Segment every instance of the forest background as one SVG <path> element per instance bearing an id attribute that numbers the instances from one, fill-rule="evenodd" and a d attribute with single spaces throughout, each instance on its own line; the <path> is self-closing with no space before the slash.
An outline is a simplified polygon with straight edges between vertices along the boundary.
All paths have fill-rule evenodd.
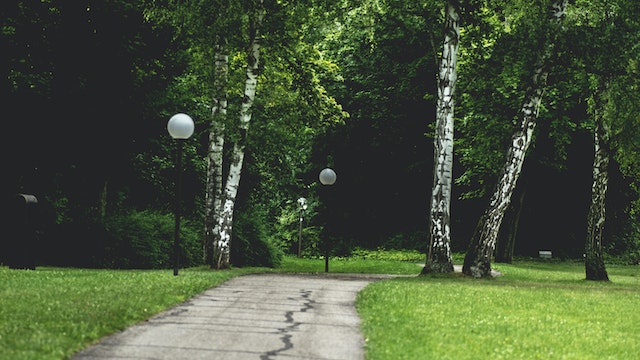
<path id="1" fill-rule="evenodd" d="M 243 91 L 252 1 L 39 1 L 4 1 L 1 6 L 1 55 L 3 119 L 3 221 L 0 262 L 10 262 L 14 253 L 27 250 L 39 264 L 89 267 L 144 268 L 170 267 L 173 230 L 175 142 L 167 135 L 166 122 L 174 113 L 185 112 L 196 121 L 196 132 L 184 146 L 182 252 L 183 266 L 202 265 L 207 154 L 212 108 L 215 36 L 226 34 L 229 49 L 228 130 L 227 155 L 235 138 Z M 429 228 L 428 218 L 433 177 L 433 140 L 438 62 L 443 34 L 444 1 L 351 0 L 301 1 L 265 0 L 258 83 L 235 213 L 231 262 L 235 265 L 276 265 L 281 254 L 297 252 L 300 196 L 308 199 L 310 205 L 303 213 L 303 255 L 321 256 L 322 239 L 330 239 L 333 255 L 347 255 L 356 248 L 415 249 L 426 252 Z M 528 153 L 512 204 L 520 207 L 508 212 L 501 232 L 516 234 L 515 255 L 536 256 L 539 249 L 551 250 L 556 257 L 581 258 L 584 250 L 591 190 L 594 147 L 593 92 L 595 75 L 612 79 L 604 118 L 611 130 L 611 152 L 604 246 L 606 253 L 636 263 L 640 260 L 638 181 L 640 106 L 640 4 L 633 0 L 597 1 L 570 1 L 559 45 L 555 48 L 534 139 Z M 452 250 L 463 253 L 495 185 L 544 31 L 549 1 L 493 0 L 460 2 L 461 28 L 456 107 L 451 236 Z M 39 201 L 32 220 L 36 229 L 33 243 L 17 243 L 15 198 L 17 193 L 34 194 Z M 329 165 L 339 176 L 335 185 L 325 188 L 317 183 L 318 172 Z"/>

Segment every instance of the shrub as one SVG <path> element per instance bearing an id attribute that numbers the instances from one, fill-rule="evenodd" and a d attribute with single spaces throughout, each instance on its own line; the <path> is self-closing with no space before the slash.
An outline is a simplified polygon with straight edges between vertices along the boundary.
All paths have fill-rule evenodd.
<path id="1" fill-rule="evenodd" d="M 281 261 L 283 253 L 281 249 L 277 246 L 269 235 L 267 224 L 266 215 L 256 209 L 251 209 L 243 211 L 236 211 L 234 218 L 234 223 L 231 253 L 231 261 L 234 266 L 244 267 L 245 266 L 254 266 L 275 267 L 279 265 Z"/>
<path id="2" fill-rule="evenodd" d="M 132 268 L 151 269 L 168 268 L 173 266 L 174 220 L 174 215 L 161 213 L 153 210 L 145 210 L 141 211 L 132 211 L 124 214 L 111 217 L 106 224 L 109 240 L 106 245 L 101 266 L 115 268 Z M 180 267 L 189 267 L 202 264 L 202 251 L 198 228 L 186 218 L 181 223 L 180 239 L 181 243 Z"/>
<path id="3" fill-rule="evenodd" d="M 300 214 L 296 203 L 293 202 L 282 208 L 280 215 L 276 219 L 274 225 L 274 229 L 271 242 L 275 244 L 284 252 L 288 254 L 297 254 L 300 241 Z M 319 256 L 324 253 L 321 248 L 320 235 L 322 228 L 321 226 L 313 225 L 313 218 L 316 214 L 316 202 L 308 201 L 308 208 L 304 213 L 302 229 L 301 254 L 305 257 L 312 257 Z"/>

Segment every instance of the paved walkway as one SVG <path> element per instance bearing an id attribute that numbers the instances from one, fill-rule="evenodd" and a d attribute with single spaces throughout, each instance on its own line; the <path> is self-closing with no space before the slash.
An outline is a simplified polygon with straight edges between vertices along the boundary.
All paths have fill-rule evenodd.
<path id="1" fill-rule="evenodd" d="M 238 277 L 205 292 L 144 322 L 111 336 L 75 355 L 71 360 L 110 359 L 229 359 L 346 359 L 351 360 L 364 358 L 363 339 L 359 329 L 360 321 L 354 305 L 357 293 L 369 283 L 387 277 L 383 276 L 325 274 L 311 275 L 259 274 Z"/>

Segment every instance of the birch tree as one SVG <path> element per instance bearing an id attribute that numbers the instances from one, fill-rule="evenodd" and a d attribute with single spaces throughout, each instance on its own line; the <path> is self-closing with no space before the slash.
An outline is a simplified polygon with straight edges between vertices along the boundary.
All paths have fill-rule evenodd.
<path id="1" fill-rule="evenodd" d="M 591 200 L 587 220 L 587 236 L 585 248 L 585 268 L 587 280 L 609 280 L 602 255 L 602 241 L 605 221 L 606 207 L 605 200 L 608 184 L 608 170 L 610 155 L 610 131 L 604 116 L 606 105 L 608 84 L 607 80 L 601 80 L 592 97 L 593 116 L 595 124 L 594 135 L 594 146 L 593 179 L 591 191 Z"/>
<path id="2" fill-rule="evenodd" d="M 594 157 L 592 171 L 591 201 L 587 217 L 587 229 L 584 251 L 586 280 L 609 281 L 603 257 L 603 242 L 606 217 L 606 194 L 608 189 L 609 175 L 608 170 L 610 161 L 614 153 L 613 147 L 623 148 L 627 146 L 625 136 L 612 137 L 612 127 L 618 126 L 624 129 L 630 121 L 626 120 L 628 111 L 620 110 L 628 98 L 624 94 L 628 91 L 615 92 L 628 73 L 628 63 L 619 60 L 634 57 L 629 51 L 630 45 L 636 43 L 637 27 L 624 19 L 632 13 L 627 12 L 630 3 L 624 1 L 608 2 L 596 2 L 588 4 L 593 15 L 585 28 L 589 33 L 586 37 L 585 49 L 606 49 L 606 51 L 586 51 L 583 57 L 585 69 L 593 81 L 592 95 L 589 102 L 589 112 L 593 120 Z M 624 130 L 618 129 L 618 135 L 625 134 Z M 619 83 L 612 87 L 614 81 Z"/>
<path id="3" fill-rule="evenodd" d="M 521 179 L 520 185 L 514 189 L 513 198 L 505 214 L 504 222 L 499 231 L 496 245 L 495 262 L 512 263 L 515 246 L 515 242 L 518 230 L 519 223 L 523 207 L 526 191 Z"/>
<path id="4" fill-rule="evenodd" d="M 225 139 L 224 135 L 227 112 L 227 104 L 228 62 L 226 39 L 217 35 L 214 50 L 215 59 L 211 125 L 209 135 L 207 158 L 207 168 L 205 190 L 205 262 L 214 268 L 213 253 L 213 246 L 220 241 L 220 233 L 218 217 L 222 210 L 223 178 L 223 152 Z"/>
<path id="5" fill-rule="evenodd" d="M 423 273 L 435 272 L 440 273 L 453 272 L 450 244 L 450 212 L 452 181 L 454 124 L 454 96 L 457 77 L 456 67 L 460 33 L 458 9 L 458 4 L 456 0 L 447 0 L 445 8 L 444 35 L 444 44 L 439 66 L 438 83 L 438 95 L 436 113 L 436 128 L 434 142 L 434 173 L 429 222 L 430 229 L 429 236 L 428 253 Z"/>
<path id="6" fill-rule="evenodd" d="M 526 153 L 531 143 L 537 119 L 539 109 L 548 74 L 549 60 L 554 50 L 554 43 L 552 39 L 560 29 L 560 25 L 565 13 L 567 0 L 554 0 L 549 11 L 549 24 L 551 36 L 538 54 L 531 79 L 519 112 L 518 122 L 511 139 L 505 163 L 501 171 L 498 182 L 487 208 L 480 217 L 471 239 L 469 247 L 464 260 L 463 273 L 477 278 L 491 276 L 491 260 L 495 248 L 498 232 L 505 213 L 510 203 L 510 199 L 521 171 Z"/>
<path id="7" fill-rule="evenodd" d="M 244 88 L 244 94 L 240 111 L 239 126 L 240 138 L 234 143 L 230 161 L 229 172 L 223 189 L 222 205 L 218 219 L 218 227 L 219 237 L 214 245 L 213 258 L 215 268 L 221 269 L 230 267 L 230 259 L 231 237 L 233 225 L 233 214 L 243 166 L 248 131 L 252 115 L 252 107 L 256 92 L 257 83 L 260 67 L 261 27 L 265 13 L 262 0 L 258 0 L 251 12 L 249 18 L 249 44 L 247 56 L 246 78 Z"/>
<path id="8" fill-rule="evenodd" d="M 637 166 L 624 163 L 631 158 L 637 158 L 633 149 L 637 147 L 637 107 L 629 104 L 638 104 L 637 91 L 628 91 L 637 87 L 633 85 L 637 78 L 637 64 L 633 59 L 638 57 L 634 47 L 637 42 L 639 27 L 637 15 L 640 9 L 635 1 L 618 0 L 614 2 L 608 1 L 591 1 L 577 19 L 579 33 L 585 39 L 575 48 L 581 52 L 576 56 L 592 81 L 590 86 L 589 113 L 593 121 L 594 156 L 592 170 L 591 202 L 587 216 L 587 228 L 584 251 L 586 280 L 609 281 L 603 257 L 603 243 L 605 239 L 606 201 L 609 179 L 609 165 L 612 158 L 619 165 L 622 172 Z M 614 232 L 608 232 L 608 236 L 612 237 Z"/>
<path id="9" fill-rule="evenodd" d="M 191 59 L 188 69 L 189 76 L 195 79 L 197 92 L 191 89 L 190 96 L 202 98 L 199 103 L 204 106 L 206 97 L 212 102 L 209 116 L 208 137 L 206 144 L 206 168 L 204 190 L 204 231 L 203 252 L 204 262 L 214 268 L 213 249 L 219 238 L 219 218 L 222 206 L 223 192 L 223 175 L 225 134 L 227 119 L 229 64 L 229 42 L 235 45 L 240 37 L 238 29 L 241 29 L 239 2 L 232 0 L 222 0 L 210 1 L 193 0 L 181 2 L 171 2 L 164 4 L 149 3 L 153 6 L 148 11 L 154 18 L 171 24 L 189 40 L 189 52 Z"/>

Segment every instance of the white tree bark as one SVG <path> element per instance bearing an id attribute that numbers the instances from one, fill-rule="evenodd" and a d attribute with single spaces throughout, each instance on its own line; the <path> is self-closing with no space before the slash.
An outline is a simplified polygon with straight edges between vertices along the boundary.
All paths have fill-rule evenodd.
<path id="1" fill-rule="evenodd" d="M 434 142 L 434 178 L 431 198 L 430 217 L 430 235 L 427 258 L 423 273 L 435 272 L 444 273 L 454 271 L 450 247 L 450 208 L 452 185 L 453 150 L 454 130 L 454 97 L 457 74 L 456 68 L 460 34 L 459 17 L 456 4 L 451 0 L 447 0 L 445 9 L 444 44 L 439 68 L 438 85 L 438 96 L 436 114 L 436 128 Z"/>
<path id="2" fill-rule="evenodd" d="M 594 96 L 594 119 L 595 123 L 594 138 L 594 151 L 592 194 L 592 198 L 587 220 L 587 237 L 585 247 L 585 271 L 587 280 L 598 280 L 609 281 L 602 254 L 602 237 L 604 229 L 606 214 L 606 210 L 605 199 L 608 186 L 608 168 L 610 156 L 609 137 L 609 129 L 604 118 L 604 112 L 608 86 L 606 82 L 602 82 L 600 88 L 596 89 Z"/>
<path id="3" fill-rule="evenodd" d="M 472 236 L 470 244 L 464 260 L 463 273 L 479 278 L 491 276 L 491 259 L 493 255 L 500 226 L 522 168 L 527 150 L 531 143 L 541 101 L 548 74 L 548 62 L 554 50 L 555 45 L 553 41 L 548 40 L 546 45 L 538 56 L 531 81 L 526 93 L 520 112 L 518 124 L 511 138 L 511 145 L 507 153 L 507 157 L 497 184 L 489 205 L 482 215 Z M 556 0 L 551 7 L 550 16 L 550 26 L 552 27 L 552 37 L 556 35 L 553 32 L 559 30 L 559 24 L 564 17 L 567 0 Z"/>
<path id="4" fill-rule="evenodd" d="M 233 216 L 236 198 L 239 186 L 245 153 L 246 139 L 252 116 L 252 107 L 255 96 L 260 66 L 260 29 L 264 16 L 264 9 L 260 0 L 251 17 L 250 32 L 250 42 L 246 72 L 244 95 L 241 107 L 239 127 L 240 133 L 240 139 L 234 144 L 229 171 L 223 194 L 224 199 L 219 220 L 219 238 L 214 247 L 214 261 L 218 269 L 230 267 L 230 260 L 231 238 L 233 226 Z"/>
<path id="5" fill-rule="evenodd" d="M 209 136 L 207 163 L 207 173 L 205 195 L 205 242 L 204 247 L 205 263 L 212 267 L 216 266 L 213 260 L 214 244 L 219 243 L 219 217 L 222 209 L 223 169 L 223 151 L 225 139 L 224 135 L 227 112 L 227 100 L 226 96 L 228 77 L 228 56 L 224 44 L 224 40 L 218 40 L 215 46 L 214 83 L 212 113 L 212 118 Z"/>

